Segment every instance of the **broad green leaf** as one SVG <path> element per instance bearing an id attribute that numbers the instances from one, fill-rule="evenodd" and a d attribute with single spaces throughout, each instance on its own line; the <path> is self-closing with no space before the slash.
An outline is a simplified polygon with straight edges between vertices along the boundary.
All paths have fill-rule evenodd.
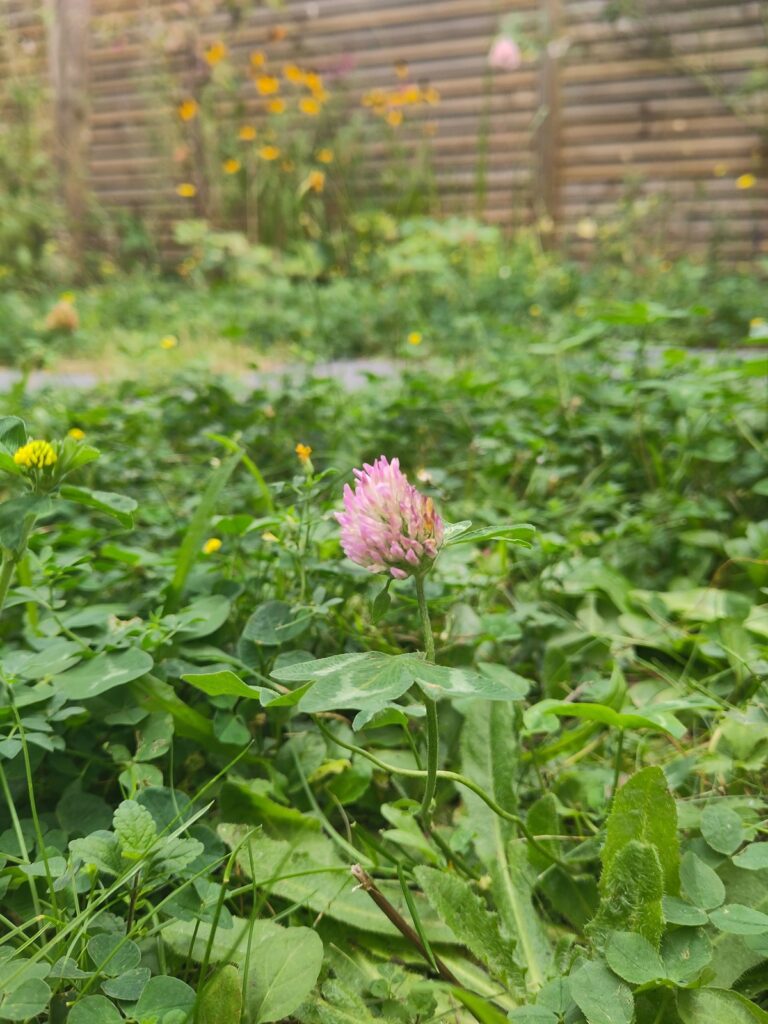
<path id="1" fill-rule="evenodd" d="M 155 842 L 157 834 L 157 827 L 150 811 L 134 800 L 127 800 L 122 802 L 116 810 L 113 819 L 113 827 L 121 846 L 123 855 L 133 859 L 139 857 L 150 849 Z"/>
<path id="2" fill-rule="evenodd" d="M 377 652 L 336 656 L 315 661 L 304 662 L 273 671 L 272 676 L 280 682 L 314 680 L 314 686 L 301 698 L 299 708 L 308 713 L 343 708 L 378 709 L 405 693 L 413 683 L 412 659 L 410 655 L 392 656 Z"/>
<path id="3" fill-rule="evenodd" d="M 40 978 L 29 978 L 11 992 L 4 994 L 0 1000 L 0 1019 L 7 1021 L 26 1021 L 41 1014 L 48 1006 L 51 996 L 51 990 L 48 984 Z"/>
<path id="4" fill-rule="evenodd" d="M 495 974 L 510 981 L 518 977 L 520 972 L 513 955 L 513 943 L 501 936 L 498 916 L 489 910 L 483 900 L 459 877 L 446 871 L 418 865 L 414 870 L 415 877 L 433 908 L 470 951 Z"/>
<path id="5" fill-rule="evenodd" d="M 534 526 L 530 524 L 506 524 L 470 530 L 471 523 L 467 521 L 467 523 L 453 524 L 446 533 L 445 546 L 452 546 L 467 543 L 476 543 L 493 540 L 504 540 L 511 543 L 529 548 L 532 544 L 532 538 L 536 531 Z M 459 528 L 466 525 L 466 529 Z"/>
<path id="6" fill-rule="evenodd" d="M 734 853 L 744 840 L 744 830 L 741 818 L 734 810 L 716 803 L 705 807 L 701 816 L 701 832 L 710 847 L 720 853 L 727 855 Z"/>
<path id="7" fill-rule="evenodd" d="M 253 946 L 248 966 L 248 975 L 245 997 L 247 1010 L 255 1024 L 285 1020 L 307 997 L 317 981 L 323 958 L 323 944 L 316 932 L 310 928 L 298 927 L 285 929 L 275 925 L 272 934 L 265 935 L 261 941 Z"/>
<path id="8" fill-rule="evenodd" d="M 680 866 L 680 878 L 683 893 L 695 906 L 708 911 L 720 906 L 725 899 L 725 886 L 715 871 L 691 851 L 687 851 L 682 858 Z"/>
<path id="9" fill-rule="evenodd" d="M 295 611 L 292 606 L 283 601 L 273 600 L 263 604 L 250 616 L 243 630 L 242 638 L 264 646 L 278 646 L 301 635 L 310 625 L 311 617 L 306 610 Z"/>
<path id="10" fill-rule="evenodd" d="M 534 875 L 527 860 L 525 845 L 517 840 L 513 826 L 494 813 L 473 793 L 467 791 L 464 795 L 477 852 L 491 877 L 494 901 L 505 930 L 516 943 L 516 960 L 526 971 L 526 984 L 535 991 L 541 987 L 549 972 L 552 954 L 548 939 L 533 903 Z M 474 780 L 505 809 L 511 812 L 516 810 L 515 782 L 518 765 L 514 712 L 507 702 L 477 702 L 468 706 L 461 736 L 461 759 L 463 772 Z"/>
<path id="11" fill-rule="evenodd" d="M 664 896 L 662 902 L 665 922 L 685 926 L 697 926 L 708 923 L 708 916 L 704 910 L 697 906 L 676 897 Z M 681 879 L 682 877 L 682 861 L 681 863 Z"/>
<path id="12" fill-rule="evenodd" d="M 87 865 L 93 865 L 100 871 L 109 875 L 117 876 L 125 866 L 121 856 L 119 842 L 116 836 L 111 832 L 103 830 L 98 830 L 83 838 L 73 840 L 68 844 L 73 857 Z"/>
<path id="13" fill-rule="evenodd" d="M 138 946 L 132 941 L 120 935 L 109 933 L 99 933 L 90 939 L 87 946 L 87 951 L 95 969 L 101 974 L 111 977 L 116 977 L 135 969 L 139 966 L 141 959 L 141 953 Z"/>
<path id="14" fill-rule="evenodd" d="M 664 977 L 666 973 L 664 965 L 658 951 L 639 933 L 616 931 L 608 936 L 605 946 L 605 958 L 612 971 L 622 979 L 633 984 L 645 984 Z"/>
<path id="15" fill-rule="evenodd" d="M 669 733 L 678 737 L 684 735 L 686 730 L 671 714 L 657 720 L 640 714 L 619 712 L 605 705 L 587 702 L 562 702 L 546 707 L 546 712 L 566 717 L 574 717 L 599 722 L 617 730 L 648 729 L 657 732 Z"/>
<path id="16" fill-rule="evenodd" d="M 30 519 L 34 522 L 38 519 L 51 513 L 54 507 L 50 498 L 46 496 L 24 495 L 0 502 L 0 546 L 20 554 L 24 546 L 23 542 L 27 529 L 26 520 Z"/>
<path id="17" fill-rule="evenodd" d="M 127 650 L 113 653 L 103 653 L 88 661 L 84 662 L 54 678 L 53 683 L 55 690 L 71 701 L 87 700 L 98 696 L 114 688 L 141 677 L 151 671 L 154 663 L 152 657 L 146 652 L 136 646 Z"/>
<path id="18" fill-rule="evenodd" d="M 7 453 L 12 455 L 27 442 L 27 429 L 24 421 L 20 418 L 16 416 L 2 416 L 0 419 L 0 447 Z"/>
<path id="19" fill-rule="evenodd" d="M 740 935 L 756 935 L 768 932 L 768 915 L 745 905 L 733 903 L 729 903 L 722 906 L 710 913 L 710 920 L 717 928 L 726 933 Z"/>
<path id="20" fill-rule="evenodd" d="M 733 863 L 738 867 L 745 870 L 754 871 L 768 868 L 768 842 L 755 842 L 749 844 L 737 855 L 733 857 Z"/>
<path id="21" fill-rule="evenodd" d="M 99 511 L 116 519 L 123 526 L 129 529 L 133 526 L 133 513 L 137 507 L 137 503 L 134 499 L 124 495 L 77 486 L 65 484 L 60 487 L 61 496 L 65 499 L 89 508 Z"/>
<path id="22" fill-rule="evenodd" d="M 257 700 L 263 687 L 248 686 L 240 677 L 230 670 L 223 670 L 211 673 L 187 673 L 180 676 L 184 681 L 205 693 L 211 696 L 226 695 Z"/>
<path id="23" fill-rule="evenodd" d="M 653 765 L 636 773 L 618 790 L 606 827 L 606 841 L 601 855 L 603 866 L 603 876 L 606 876 L 617 853 L 631 840 L 649 843 L 655 847 L 662 869 L 665 894 L 677 895 L 680 889 L 679 872 L 680 855 L 677 831 L 677 814 L 674 800 L 669 791 L 663 771 Z M 601 877 L 601 890 L 604 883 Z"/>
<path id="24" fill-rule="evenodd" d="M 679 984 L 691 984 L 710 962 L 713 954 L 711 943 L 706 933 L 701 928 L 690 928 L 682 927 L 669 932 L 663 937 L 661 953 L 667 976 Z"/>
<path id="25" fill-rule="evenodd" d="M 445 697 L 474 697 L 489 701 L 508 701 L 524 699 L 530 684 L 512 673 L 476 672 L 460 668 L 445 667 L 432 664 L 412 656 L 408 656 L 412 675 L 419 683 L 427 695 L 436 700 Z"/>
<path id="26" fill-rule="evenodd" d="M 570 989 L 572 997 L 590 1024 L 631 1024 L 634 1017 L 634 1002 L 631 989 L 603 964 L 598 962 L 590 962 L 585 964 L 570 976 Z"/>
<path id="27" fill-rule="evenodd" d="M 192 639 L 198 639 L 208 636 L 220 628 L 227 620 L 231 611 L 231 601 L 223 595 L 215 594 L 195 600 L 188 606 L 176 613 L 165 617 L 163 621 L 171 624 L 185 642 Z"/>
<path id="28" fill-rule="evenodd" d="M 221 1024 L 221 1022 L 239 1022 L 242 1014 L 242 983 L 238 969 L 230 964 L 225 964 L 216 971 L 213 977 L 205 986 L 199 995 L 197 1011 L 197 1024 Z"/>
<path id="29" fill-rule="evenodd" d="M 645 591 L 634 591 L 633 596 L 641 600 L 656 598 L 661 601 L 669 612 L 685 620 L 699 622 L 710 622 L 730 618 L 740 620 L 745 619 L 753 606 L 748 597 L 739 593 L 711 588 L 696 588 L 691 590 L 657 593 L 652 593 Z"/>
<path id="30" fill-rule="evenodd" d="M 679 991 L 677 1005 L 679 1014 L 684 1024 L 768 1024 L 768 1014 L 743 996 L 735 992 L 716 988 L 702 988 Z"/>
<path id="31" fill-rule="evenodd" d="M 180 1024 L 187 1020 L 195 1002 L 195 991 L 184 982 L 177 978 L 165 976 L 156 976 L 151 978 L 144 988 L 140 998 L 131 1013 L 140 1021 L 144 1019 L 155 1019 L 162 1023 L 165 1017 L 174 1012 L 178 1015 L 172 1024 Z"/>
<path id="32" fill-rule="evenodd" d="M 507 1019 L 515 1024 L 557 1024 L 560 1019 L 556 1013 L 545 1006 L 533 1005 L 516 1008 L 510 1011 Z"/>
<path id="33" fill-rule="evenodd" d="M 606 941 L 609 932 L 618 930 L 636 932 L 643 936 L 656 948 L 663 932 L 664 922 L 662 907 L 663 875 L 656 846 L 633 839 L 620 849 L 603 871 L 600 882 L 601 898 L 597 915 L 587 930 L 597 945 L 601 946 Z"/>
<path id="34" fill-rule="evenodd" d="M 124 1019 L 115 1005 L 106 997 L 99 995 L 90 995 L 76 1002 L 67 1017 L 67 1024 L 122 1024 Z"/>
<path id="35" fill-rule="evenodd" d="M 473 1017 L 481 1024 L 505 1024 L 508 1018 L 486 1000 L 477 994 L 466 989 L 453 986 L 451 990 L 452 994 L 466 1007 L 470 1010 Z"/>
<path id="36" fill-rule="evenodd" d="M 110 998 L 134 1002 L 139 999 L 151 976 L 150 968 L 139 967 L 124 972 L 103 982 L 101 987 L 103 992 Z"/>

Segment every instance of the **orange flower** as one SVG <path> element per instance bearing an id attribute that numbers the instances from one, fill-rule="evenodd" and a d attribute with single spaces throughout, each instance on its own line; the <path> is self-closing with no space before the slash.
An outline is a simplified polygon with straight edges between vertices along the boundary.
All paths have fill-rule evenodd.
<path id="1" fill-rule="evenodd" d="M 333 151 L 329 148 L 322 148 L 316 152 L 316 158 L 320 163 L 329 164 L 333 163 L 334 156 Z"/>
<path id="2" fill-rule="evenodd" d="M 189 182 L 183 182 L 176 186 L 176 192 L 180 197 L 187 198 L 193 198 L 197 193 L 197 189 L 195 185 Z"/>
<path id="3" fill-rule="evenodd" d="M 423 96 L 422 92 L 418 85 L 410 85 L 402 91 L 402 102 L 405 104 L 417 104 L 422 100 Z"/>
<path id="4" fill-rule="evenodd" d="M 386 118 L 387 123 L 392 127 L 395 128 L 399 127 L 402 123 L 403 119 L 403 114 L 401 110 L 392 110 L 387 113 Z"/>
<path id="5" fill-rule="evenodd" d="M 322 193 L 324 189 L 326 177 L 325 172 L 315 169 L 310 171 L 303 183 L 300 190 L 303 195 L 308 191 L 312 191 L 318 194 Z"/>
<path id="6" fill-rule="evenodd" d="M 276 98 L 268 102 L 268 109 L 270 113 L 277 115 L 284 113 L 286 108 L 286 102 L 281 98 Z"/>
<path id="7" fill-rule="evenodd" d="M 305 97 L 300 100 L 299 105 L 300 110 L 307 116 L 316 116 L 320 113 L 321 109 L 320 103 L 316 99 L 309 97 Z"/>
<path id="8" fill-rule="evenodd" d="M 255 140 L 257 133 L 256 128 L 251 125 L 243 125 L 238 132 L 238 138 L 242 141 L 251 141 Z"/>
<path id="9" fill-rule="evenodd" d="M 431 86 L 422 92 L 422 98 L 428 105 L 436 105 L 440 100 L 440 94 L 438 88 Z"/>
<path id="10" fill-rule="evenodd" d="M 266 59 L 264 53 L 261 51 L 252 51 L 250 55 L 250 63 L 253 68 L 261 68 L 265 65 Z"/>
<path id="11" fill-rule="evenodd" d="M 241 164 L 239 160 L 235 158 L 229 158 L 223 162 L 222 167 L 225 173 L 231 175 L 235 174 L 241 169 Z"/>
<path id="12" fill-rule="evenodd" d="M 199 111 L 199 106 L 197 102 L 194 98 L 187 98 L 182 101 L 177 108 L 180 119 L 185 122 L 188 122 L 194 119 L 197 115 Z"/>
<path id="13" fill-rule="evenodd" d="M 282 73 L 285 79 L 293 84 L 304 84 L 305 80 L 305 74 L 299 66 L 294 63 L 289 63 L 283 66 Z"/>
<path id="14" fill-rule="evenodd" d="M 276 76 L 268 75 L 261 75 L 256 81 L 256 86 L 260 95 L 264 96 L 276 94 L 279 90 L 279 80 Z"/>
<path id="15" fill-rule="evenodd" d="M 309 90 L 317 97 L 320 94 L 324 94 L 324 86 L 321 76 L 315 72 L 306 72 L 304 76 L 304 83 Z"/>
<path id="16" fill-rule="evenodd" d="M 204 53 L 204 58 L 211 68 L 216 65 L 227 56 L 228 51 L 227 47 L 220 39 L 210 44 Z"/>
<path id="17" fill-rule="evenodd" d="M 409 67 L 406 61 L 400 60 L 395 63 L 395 73 L 398 79 L 404 80 L 409 76 Z"/>
<path id="18" fill-rule="evenodd" d="M 258 154 L 260 158 L 269 161 L 273 161 L 279 158 L 280 154 L 279 148 L 273 145 L 264 145 L 259 149 Z"/>
<path id="19" fill-rule="evenodd" d="M 313 450 L 310 446 L 300 443 L 295 446 L 295 452 L 302 464 L 305 465 L 309 462 Z"/>

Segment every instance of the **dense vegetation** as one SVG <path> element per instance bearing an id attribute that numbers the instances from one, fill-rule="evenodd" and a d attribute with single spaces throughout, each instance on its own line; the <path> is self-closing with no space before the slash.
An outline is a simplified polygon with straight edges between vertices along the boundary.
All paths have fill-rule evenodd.
<path id="1" fill-rule="evenodd" d="M 397 375 L 349 392 L 331 380 L 288 379 L 251 394 L 191 369 L 163 387 L 134 381 L 84 395 L 13 393 L 0 429 L 7 501 L 0 508 L 0 538 L 5 551 L 0 758 L 0 1019 L 97 1024 L 298 1020 L 310 1024 L 454 1020 L 608 1024 L 725 1024 L 768 1020 L 768 866 L 765 807 L 768 544 L 765 361 L 655 347 L 712 320 L 672 301 L 560 308 L 542 293 L 497 284 L 495 312 L 441 310 L 439 292 L 426 307 L 433 321 L 402 315 L 397 334 L 422 333 Z M 335 517 L 351 469 L 383 453 L 395 457 L 454 530 L 424 582 L 436 645 L 436 666 L 425 660 L 416 586 L 367 573 L 343 558 Z M 423 808 L 429 730 L 420 685 L 439 697 L 439 768 L 434 803 Z M 37 470 L 33 450 L 13 460 L 29 437 L 50 439 L 59 458 Z M 310 659 L 358 655 L 314 668 Z M 541 289 L 556 271 L 545 257 Z"/>

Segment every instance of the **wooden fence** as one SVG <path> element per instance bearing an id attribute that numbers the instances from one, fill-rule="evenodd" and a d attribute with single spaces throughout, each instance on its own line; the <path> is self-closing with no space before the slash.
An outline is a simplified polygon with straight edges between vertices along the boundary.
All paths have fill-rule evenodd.
<path id="1" fill-rule="evenodd" d="M 183 75 L 183 57 L 168 52 L 168 38 L 181 33 L 194 10 L 201 44 L 225 38 L 233 65 L 247 68 L 250 52 L 264 50 L 277 65 L 292 59 L 343 79 L 352 104 L 371 88 L 392 86 L 395 66 L 407 65 L 409 78 L 437 91 L 440 102 L 407 112 L 401 137 L 414 147 L 428 135 L 442 212 L 481 212 L 489 220 L 509 227 L 534 219 L 577 247 L 589 246 L 597 225 L 612 217 L 628 195 L 645 197 L 647 206 L 658 205 L 660 227 L 674 249 L 717 241 L 721 252 L 741 259 L 768 252 L 768 90 L 749 97 L 745 89 L 757 69 L 768 74 L 768 17 L 765 0 L 636 0 L 643 17 L 621 15 L 629 0 L 294 0 L 272 5 L 249 0 L 0 0 L 0 25 L 4 42 L 0 76 L 19 73 L 19 54 L 24 73 L 51 83 L 58 160 L 66 199 L 77 223 L 89 195 L 108 211 L 126 211 L 149 222 L 167 240 L 175 219 L 189 215 L 189 205 L 177 196 L 169 142 L 176 103 L 172 76 Z M 489 72 L 487 54 L 502 19 L 511 15 L 525 55 L 519 69 Z M 232 99 L 240 114 L 259 121 L 265 102 L 251 86 Z"/>

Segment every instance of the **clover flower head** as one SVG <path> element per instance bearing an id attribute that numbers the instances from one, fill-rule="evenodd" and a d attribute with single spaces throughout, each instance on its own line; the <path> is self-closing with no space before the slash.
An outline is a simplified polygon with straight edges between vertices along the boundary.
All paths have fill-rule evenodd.
<path id="1" fill-rule="evenodd" d="M 420 575 L 430 568 L 443 542 L 444 530 L 442 519 L 436 514 L 432 500 L 409 483 L 396 457 L 390 463 L 384 455 L 371 464 L 365 464 L 362 470 L 355 469 L 356 482 L 354 492 L 348 484 L 344 489 L 344 511 L 336 514 L 341 530 L 341 544 L 346 556 L 372 573 L 388 572 L 395 579 L 404 579 L 410 575 Z"/>
<path id="2" fill-rule="evenodd" d="M 522 54 L 518 43 L 512 38 L 508 36 L 500 36 L 494 42 L 488 56 L 488 62 L 491 68 L 504 71 L 513 71 L 520 67 L 522 60 Z"/>
<path id="3" fill-rule="evenodd" d="M 59 458 L 54 448 L 49 442 L 42 440 L 30 440 L 15 452 L 13 458 L 15 464 L 28 469 L 43 469 L 53 466 Z"/>

